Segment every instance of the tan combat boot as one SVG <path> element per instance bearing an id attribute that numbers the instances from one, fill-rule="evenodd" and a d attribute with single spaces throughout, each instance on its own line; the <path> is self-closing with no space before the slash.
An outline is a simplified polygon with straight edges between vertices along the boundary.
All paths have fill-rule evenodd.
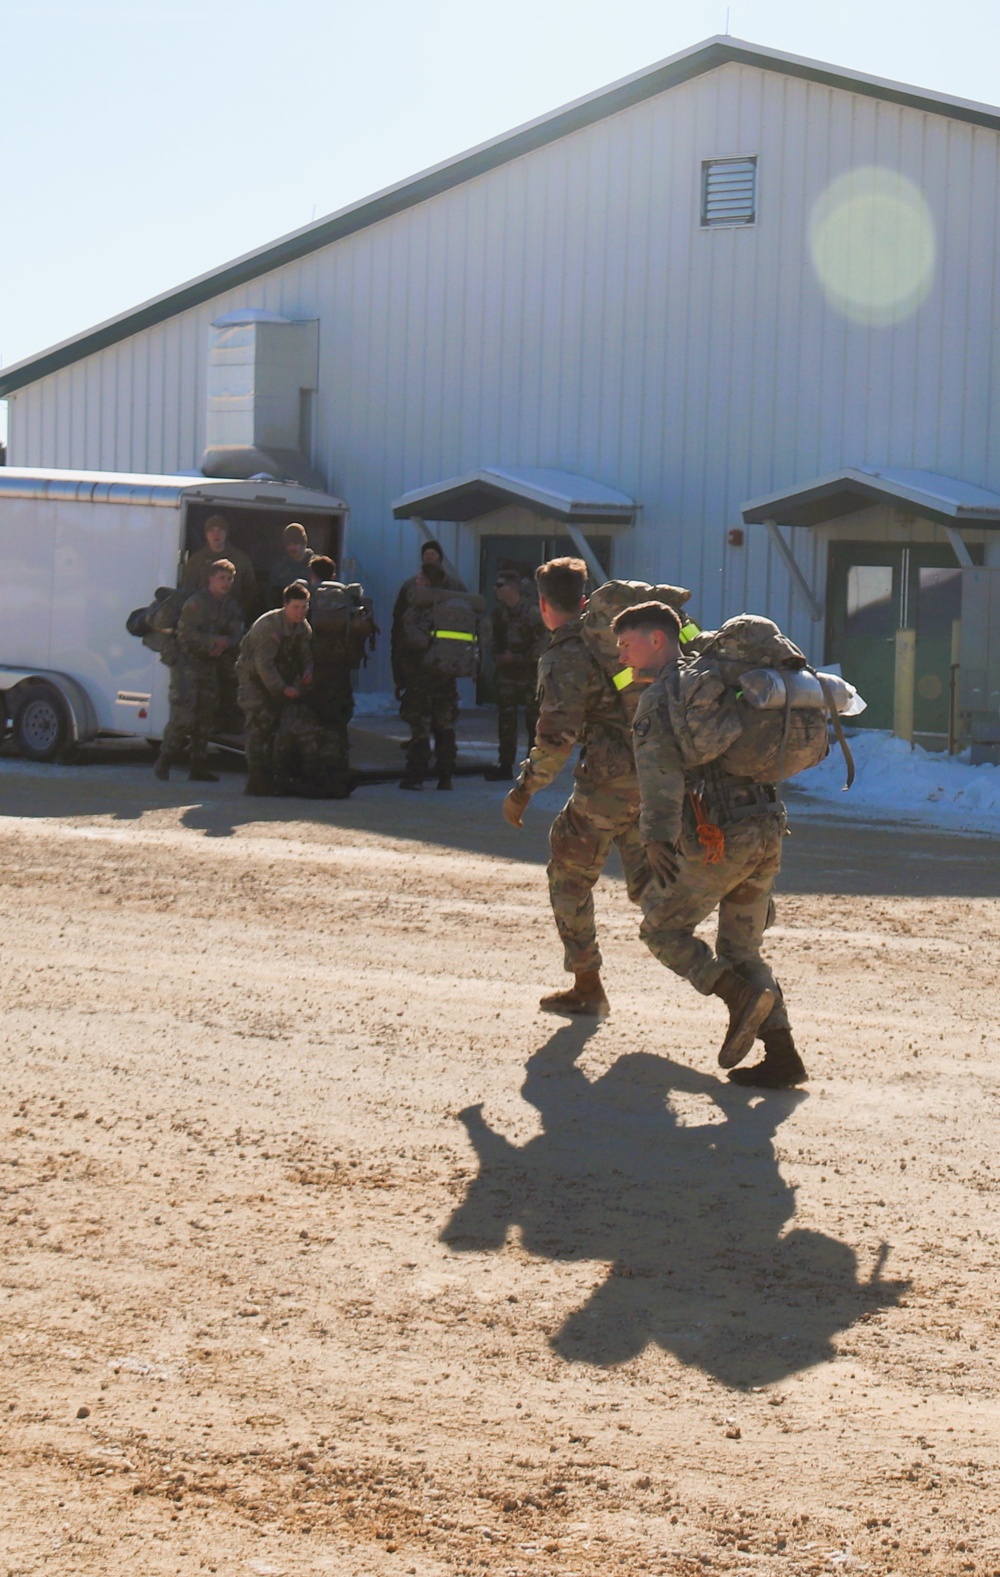
<path id="1" fill-rule="evenodd" d="M 763 1033 L 764 1059 L 750 1068 L 735 1069 L 728 1074 L 731 1081 L 742 1085 L 776 1090 L 790 1089 L 807 1081 L 808 1076 L 789 1029 L 781 1028 Z"/>
<path id="2" fill-rule="evenodd" d="M 712 988 L 712 994 L 721 998 L 729 1010 L 729 1027 L 718 1057 L 719 1065 L 728 1069 L 739 1063 L 752 1048 L 758 1029 L 770 1012 L 776 1000 L 776 992 L 768 988 L 760 989 L 745 980 L 728 966 Z"/>
<path id="3" fill-rule="evenodd" d="M 598 970 L 576 972 L 574 986 L 566 991 L 553 993 L 543 997 L 539 1002 L 540 1011 L 603 1018 L 608 1014 L 610 1007 Z"/>

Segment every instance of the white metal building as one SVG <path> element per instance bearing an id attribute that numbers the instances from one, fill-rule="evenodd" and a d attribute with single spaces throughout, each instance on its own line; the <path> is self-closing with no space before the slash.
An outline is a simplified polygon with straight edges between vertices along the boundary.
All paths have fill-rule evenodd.
<path id="1" fill-rule="evenodd" d="M 961 565 L 1000 567 L 1000 345 L 994 327 L 1000 291 L 1000 111 L 718 37 L 265 247 L 3 372 L 11 465 L 240 475 L 273 468 L 347 500 L 356 565 L 383 608 L 418 551 L 411 517 L 426 522 L 470 584 L 489 586 L 499 563 L 530 563 L 582 531 L 604 571 L 687 584 L 703 626 L 746 608 L 772 615 L 817 659 L 844 660 L 884 722 L 893 630 L 917 628 L 918 731 L 940 734 Z"/>

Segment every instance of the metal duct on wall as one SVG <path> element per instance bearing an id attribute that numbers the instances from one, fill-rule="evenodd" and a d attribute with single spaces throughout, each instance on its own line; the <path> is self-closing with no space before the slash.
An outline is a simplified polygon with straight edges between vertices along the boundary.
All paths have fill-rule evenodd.
<path id="1" fill-rule="evenodd" d="M 295 321 L 267 312 L 252 309 L 231 313 L 212 322 L 209 338 L 206 448 L 200 467 L 207 477 L 245 479 L 263 473 L 326 491 L 326 479 L 311 464 L 313 404 L 318 381 L 318 320 Z"/>

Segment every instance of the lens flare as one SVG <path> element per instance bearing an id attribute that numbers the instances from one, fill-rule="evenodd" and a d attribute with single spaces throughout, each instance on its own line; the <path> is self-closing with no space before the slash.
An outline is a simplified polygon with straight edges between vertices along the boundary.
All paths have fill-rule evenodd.
<path id="1" fill-rule="evenodd" d="M 852 170 L 834 180 L 815 204 L 810 218 L 809 241 L 813 263 L 829 303 L 853 321 L 872 326 L 893 326 L 911 316 L 924 301 L 933 283 L 936 254 L 935 225 L 926 200 L 913 181 L 887 168 L 870 166 Z"/>

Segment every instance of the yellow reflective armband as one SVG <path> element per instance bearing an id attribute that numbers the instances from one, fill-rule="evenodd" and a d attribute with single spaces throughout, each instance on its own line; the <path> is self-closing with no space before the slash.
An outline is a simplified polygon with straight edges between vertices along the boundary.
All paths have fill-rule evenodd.
<path id="1" fill-rule="evenodd" d="M 437 630 L 435 634 L 437 638 L 452 639 L 462 641 L 473 642 L 477 639 L 473 633 L 444 630 Z"/>
<path id="2" fill-rule="evenodd" d="M 682 644 L 687 644 L 701 633 L 700 629 L 694 622 L 689 620 L 681 629 L 679 638 Z"/>
<path id="3" fill-rule="evenodd" d="M 632 683 L 634 676 L 632 667 L 626 667 L 613 676 L 613 684 L 617 690 L 622 690 Z"/>

